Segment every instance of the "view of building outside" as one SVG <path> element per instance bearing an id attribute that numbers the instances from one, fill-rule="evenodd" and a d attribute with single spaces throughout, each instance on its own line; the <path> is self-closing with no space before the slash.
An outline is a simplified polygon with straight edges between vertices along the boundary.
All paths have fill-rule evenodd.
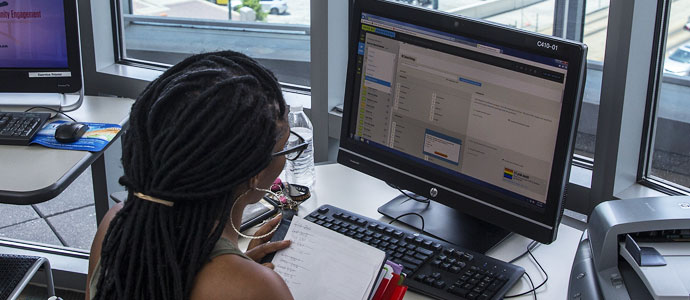
<path id="1" fill-rule="evenodd" d="M 690 0 L 677 0 L 672 2 L 670 14 L 664 59 L 664 76 L 661 86 L 658 105 L 656 112 L 656 125 L 650 171 L 651 175 L 676 184 L 686 188 L 690 188 L 690 64 Z"/>
<path id="2" fill-rule="evenodd" d="M 265 15 L 264 19 L 254 21 L 262 21 L 268 23 L 293 24 L 310 25 L 310 19 L 309 0 L 254 0 L 250 1 L 234 0 L 132 0 L 132 14 L 144 16 L 160 16 L 176 18 L 186 18 L 212 20 L 229 20 L 240 21 L 241 13 L 233 9 L 243 6 L 243 2 L 253 2 L 257 3 L 261 6 L 261 10 Z M 230 13 L 228 9 L 232 7 L 234 12 Z"/>
<path id="3" fill-rule="evenodd" d="M 274 62 L 294 61 L 308 63 L 310 59 L 309 52 L 310 0 L 120 0 L 128 2 L 124 25 L 125 51 L 127 58 L 150 60 L 167 64 L 173 64 L 183 58 L 185 52 L 193 53 L 214 50 L 213 46 L 224 47 L 222 41 L 228 41 L 232 48 L 257 58 Z M 553 31 L 555 0 L 510 0 L 492 1 L 470 0 L 390 0 L 407 3 L 431 9 L 435 7 L 444 12 L 482 19 L 522 29 L 551 35 Z M 587 24 L 585 30 L 585 43 L 597 44 L 596 48 L 590 45 L 590 60 L 602 62 L 608 11 L 608 0 L 586 0 Z M 156 22 L 179 20 L 198 21 L 196 33 L 188 40 L 185 35 L 173 34 L 174 28 L 163 31 L 159 28 L 141 28 L 156 23 L 149 21 L 136 23 L 137 16 L 157 18 Z M 239 43 L 234 41 L 233 36 L 238 36 L 238 28 L 242 23 L 235 22 L 252 22 L 265 25 L 261 30 L 254 30 L 250 40 L 238 37 Z M 281 77 L 282 81 L 309 86 L 309 78 L 292 78 L 300 75 L 292 74 Z M 303 26 L 306 33 L 295 33 L 295 28 L 286 29 L 280 25 Z M 159 48 L 164 51 L 179 52 L 182 55 L 153 55 Z M 218 21 L 236 25 L 218 26 Z M 185 23 L 187 29 L 196 27 L 193 23 Z M 256 40 L 267 35 L 272 35 L 262 41 Z M 181 47 L 172 47 L 176 42 Z M 303 66 L 299 70 L 309 70 Z M 277 70 L 279 78 L 282 70 Z M 221 38 L 225 35 L 231 38 Z M 213 22 L 210 26 L 207 22 Z"/>
<path id="4" fill-rule="evenodd" d="M 122 42 L 123 58 L 167 65 L 172 65 L 193 54 L 222 50 L 232 50 L 244 53 L 254 58 L 273 71 L 281 82 L 306 87 L 310 87 L 310 0 L 149 0 L 120 0 L 122 8 Z M 239 8 L 246 4 L 250 7 Z"/>

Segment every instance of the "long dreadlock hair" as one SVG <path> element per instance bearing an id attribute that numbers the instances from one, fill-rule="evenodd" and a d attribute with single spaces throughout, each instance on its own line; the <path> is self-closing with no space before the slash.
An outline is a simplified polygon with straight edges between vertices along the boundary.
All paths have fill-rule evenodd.
<path id="1" fill-rule="evenodd" d="M 128 129 L 123 139 L 123 152 L 122 161 L 125 173 L 119 183 L 128 188 L 128 200 L 111 222 L 102 246 L 100 278 L 95 299 L 185 299 L 189 297 L 196 275 L 207 261 L 210 253 L 228 221 L 237 188 L 268 166 L 278 135 L 277 122 L 285 117 L 286 105 L 275 76 L 252 59 L 240 53 L 227 51 L 195 55 L 170 68 L 146 88 L 132 107 Z M 170 207 L 137 198 L 135 192 L 173 202 L 174 206 Z"/>

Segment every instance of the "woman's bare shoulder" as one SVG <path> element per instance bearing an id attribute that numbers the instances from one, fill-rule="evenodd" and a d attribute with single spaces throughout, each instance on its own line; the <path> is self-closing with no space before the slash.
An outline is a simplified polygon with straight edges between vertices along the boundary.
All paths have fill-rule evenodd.
<path id="1" fill-rule="evenodd" d="M 280 276 L 271 269 L 267 267 L 241 257 L 236 255 L 222 255 L 213 259 L 211 262 L 207 263 L 197 275 L 196 282 L 191 295 L 191 299 L 293 299 L 286 284 Z"/>

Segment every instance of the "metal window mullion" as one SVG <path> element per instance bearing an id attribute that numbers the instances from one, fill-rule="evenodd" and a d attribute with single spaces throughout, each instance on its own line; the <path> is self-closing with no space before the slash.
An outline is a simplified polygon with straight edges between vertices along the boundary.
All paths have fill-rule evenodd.
<path id="1" fill-rule="evenodd" d="M 112 3 L 111 14 L 112 22 L 113 42 L 115 61 L 118 62 L 122 61 L 126 59 L 126 41 L 124 35 L 124 16 L 126 9 L 132 11 L 133 7 L 131 1 L 132 0 L 113 0 Z"/>
<path id="2" fill-rule="evenodd" d="M 663 64 L 665 53 L 671 4 L 671 0 L 659 0 L 659 4 L 656 11 L 657 20 L 654 34 L 657 38 L 654 43 L 654 50 L 650 77 L 649 81 L 647 111 L 646 110 L 642 150 L 640 156 L 639 163 L 638 180 L 646 180 L 650 174 L 654 150 L 654 144 L 657 126 L 656 115 L 660 99 L 660 95 L 661 85 L 664 80 L 664 76 L 662 72 Z M 678 192 L 663 188 L 659 189 L 670 194 L 675 194 Z"/>
<path id="3" fill-rule="evenodd" d="M 82 66 L 84 81 L 85 94 L 92 95 L 105 94 L 136 98 L 148 83 L 148 81 L 103 73 L 101 70 L 117 64 L 117 53 L 113 44 L 114 38 L 112 12 L 114 5 L 114 1 L 92 0 L 78 0 L 80 35 L 82 50 Z"/>
<path id="4" fill-rule="evenodd" d="M 599 113 L 590 199 L 590 207 L 592 208 L 601 202 L 613 199 L 616 195 L 637 182 L 639 157 L 642 150 L 643 122 L 648 99 L 648 85 L 652 63 L 654 31 L 657 16 L 648 13 L 656 10 L 658 0 L 612 0 L 610 6 L 602 82 L 601 99 Z"/>
<path id="5" fill-rule="evenodd" d="M 122 0 L 122 13 L 125 14 L 134 14 L 133 7 L 133 0 Z"/>
<path id="6" fill-rule="evenodd" d="M 572 40 L 581 41 L 583 40 L 585 13 L 585 0 L 555 0 L 554 11 L 554 20 L 553 35 L 556 36 Z"/>
<path id="7" fill-rule="evenodd" d="M 310 118 L 314 127 L 313 136 L 313 145 L 315 162 L 319 162 L 327 160 L 328 156 L 328 96 L 328 59 L 329 55 L 328 50 L 328 30 L 329 26 L 328 17 L 328 11 L 329 3 L 333 0 L 310 0 L 311 36 L 311 51 L 310 55 L 311 59 L 310 69 L 311 87 L 311 103 Z"/>
<path id="8" fill-rule="evenodd" d="M 188 28 L 194 28 L 244 31 L 248 31 L 278 33 L 296 35 L 310 35 L 310 26 L 299 24 L 284 24 L 276 23 L 254 22 L 201 19 L 192 19 L 181 17 L 170 17 L 148 16 L 121 13 L 123 23 L 132 24 L 145 24 L 155 26 L 164 26 Z M 119 12 L 124 12 L 124 8 L 120 9 L 116 7 L 115 10 Z"/>

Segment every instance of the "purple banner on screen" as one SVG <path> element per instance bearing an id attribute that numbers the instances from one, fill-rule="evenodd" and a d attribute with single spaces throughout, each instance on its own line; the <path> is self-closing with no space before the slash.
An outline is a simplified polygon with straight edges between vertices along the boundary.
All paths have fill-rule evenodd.
<path id="1" fill-rule="evenodd" d="M 64 9 L 62 0 L 0 0 L 0 68 L 19 68 L 56 69 L 68 67 Z"/>

